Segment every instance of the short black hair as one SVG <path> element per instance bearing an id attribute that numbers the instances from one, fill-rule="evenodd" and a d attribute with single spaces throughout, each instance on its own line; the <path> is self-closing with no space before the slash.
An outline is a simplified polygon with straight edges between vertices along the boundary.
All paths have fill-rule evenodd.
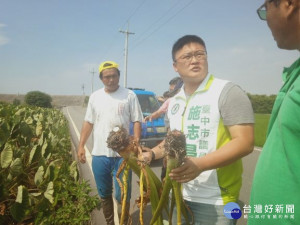
<path id="1" fill-rule="evenodd" d="M 182 80 L 181 77 L 176 77 L 174 78 L 169 81 L 169 85 L 175 85 Z"/>
<path id="2" fill-rule="evenodd" d="M 172 58 L 174 62 L 176 61 L 175 56 L 176 52 L 183 48 L 186 44 L 195 43 L 197 43 L 201 45 L 206 49 L 206 47 L 205 43 L 202 38 L 199 37 L 195 35 L 185 35 L 177 40 L 173 45 L 172 50 Z"/>

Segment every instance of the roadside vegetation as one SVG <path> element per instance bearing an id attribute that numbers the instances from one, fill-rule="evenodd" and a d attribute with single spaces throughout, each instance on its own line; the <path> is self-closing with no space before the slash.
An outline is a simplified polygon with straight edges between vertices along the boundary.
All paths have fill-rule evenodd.
<path id="1" fill-rule="evenodd" d="M 88 183 L 79 179 L 79 175 L 76 162 L 72 160 L 71 149 L 71 144 L 68 124 L 63 114 L 59 111 L 54 109 L 20 105 L 16 105 L 4 103 L 0 103 L 0 212 L 0 224 L 90 224 L 90 212 L 100 204 L 98 196 L 91 196 L 91 189 Z"/>
<path id="2" fill-rule="evenodd" d="M 263 114 L 270 114 L 272 110 L 274 104 L 275 98 L 276 100 L 276 95 L 269 95 L 271 96 L 263 95 L 254 95 L 248 94 L 248 96 L 252 104 L 254 112 L 256 113 Z"/>
<path id="3" fill-rule="evenodd" d="M 51 96 L 45 93 L 38 91 L 31 91 L 26 94 L 24 100 L 27 105 L 36 106 L 47 108 L 52 108 L 51 101 L 52 103 L 52 99 Z"/>
<path id="4" fill-rule="evenodd" d="M 267 131 L 269 119 L 270 119 L 270 114 L 255 114 L 255 146 L 261 147 L 264 145 L 266 138 Z"/>
<path id="5" fill-rule="evenodd" d="M 268 125 L 270 117 L 271 112 L 276 98 L 276 95 L 269 95 L 271 96 L 263 95 L 254 95 L 248 94 L 248 96 L 252 104 L 253 109 L 255 114 L 255 146 L 261 147 L 264 145 L 266 138 Z"/>

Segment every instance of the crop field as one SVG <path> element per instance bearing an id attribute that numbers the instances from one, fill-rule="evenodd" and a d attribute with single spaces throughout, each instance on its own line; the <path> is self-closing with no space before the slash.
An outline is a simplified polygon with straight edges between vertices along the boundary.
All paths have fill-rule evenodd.
<path id="1" fill-rule="evenodd" d="M 267 130 L 270 117 L 270 114 L 255 114 L 255 146 L 262 147 L 265 142 L 266 138 Z"/>
<path id="2" fill-rule="evenodd" d="M 0 212 L 0 224 L 86 224 L 90 219 L 89 214 L 99 203 L 97 196 L 89 196 L 91 190 L 87 182 L 80 181 L 76 162 L 72 160 L 71 152 L 71 145 L 68 124 L 64 116 L 60 111 L 53 109 L 45 109 L 36 107 L 22 106 L 15 106 L 11 104 L 6 104 L 0 103 Z"/>

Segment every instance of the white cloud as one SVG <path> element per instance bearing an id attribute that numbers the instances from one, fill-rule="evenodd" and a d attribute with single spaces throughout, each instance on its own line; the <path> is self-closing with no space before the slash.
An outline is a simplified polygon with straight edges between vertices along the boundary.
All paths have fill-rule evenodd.
<path id="1" fill-rule="evenodd" d="M 7 44 L 9 41 L 9 39 L 4 36 L 0 34 L 0 46 L 3 45 Z"/>
<path id="2" fill-rule="evenodd" d="M 0 23 L 0 46 L 3 45 L 7 44 L 9 41 L 9 40 L 6 36 L 1 33 L 1 29 L 7 26 L 5 25 L 7 24 Z"/>

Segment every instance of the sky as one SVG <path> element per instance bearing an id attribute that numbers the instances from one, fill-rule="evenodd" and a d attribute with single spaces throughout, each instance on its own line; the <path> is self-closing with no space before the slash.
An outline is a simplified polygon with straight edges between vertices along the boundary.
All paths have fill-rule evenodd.
<path id="1" fill-rule="evenodd" d="M 281 73 L 284 67 L 289 67 L 299 56 L 299 51 L 290 51 L 278 49 L 266 22 L 259 19 L 255 10 L 263 3 L 263 0 L 237 0 L 221 1 L 185 0 L 78 0 L 0 0 L 0 94 L 25 94 L 30 91 L 41 91 L 51 95 L 90 95 L 91 92 L 103 87 L 102 83 L 98 76 L 98 68 L 100 63 L 107 60 L 112 60 L 118 62 L 121 73 L 120 85 L 125 86 L 124 78 L 126 70 L 125 59 L 125 49 L 126 35 L 119 31 L 129 31 L 128 40 L 127 75 L 127 87 L 142 88 L 152 91 L 161 96 L 168 88 L 168 81 L 179 75 L 173 70 L 171 55 L 172 46 L 176 40 L 185 35 L 192 34 L 202 37 L 206 44 L 208 55 L 209 73 L 219 78 L 229 80 L 237 84 L 249 94 L 276 94 L 282 85 Z"/>

